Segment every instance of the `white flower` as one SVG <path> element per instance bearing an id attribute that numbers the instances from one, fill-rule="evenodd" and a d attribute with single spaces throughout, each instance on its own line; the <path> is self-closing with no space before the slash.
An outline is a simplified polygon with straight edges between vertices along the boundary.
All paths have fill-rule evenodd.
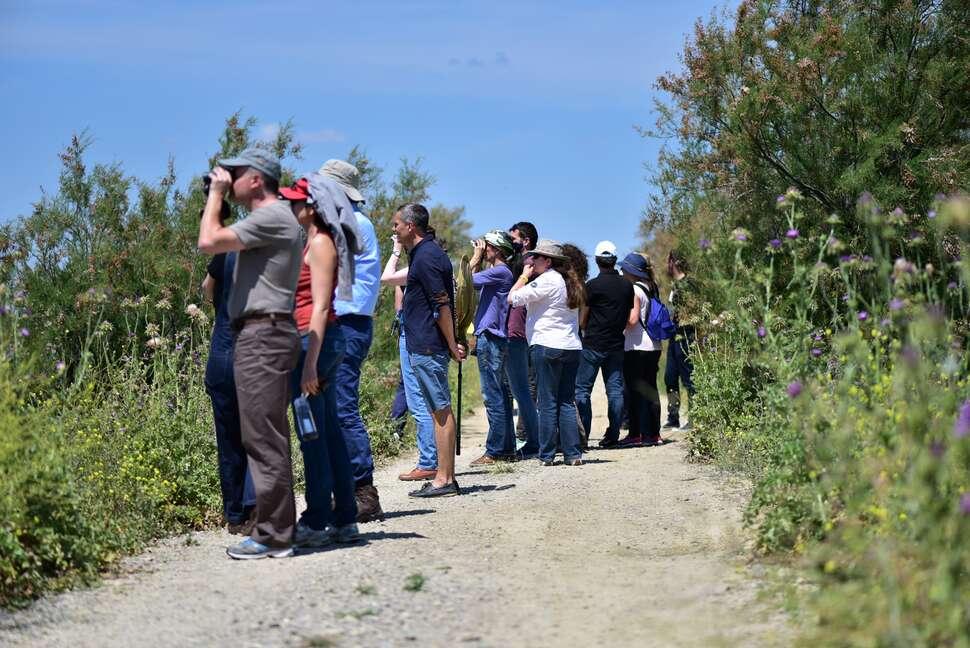
<path id="1" fill-rule="evenodd" d="M 203 313 L 199 307 L 195 303 L 191 303 L 186 307 L 185 312 L 190 318 L 195 319 L 202 315 Z"/>

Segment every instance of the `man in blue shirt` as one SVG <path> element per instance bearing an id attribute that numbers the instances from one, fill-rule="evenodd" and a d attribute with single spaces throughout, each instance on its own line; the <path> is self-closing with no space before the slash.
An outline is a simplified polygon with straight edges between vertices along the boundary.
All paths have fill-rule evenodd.
<path id="1" fill-rule="evenodd" d="M 460 490 L 454 476 L 456 425 L 451 406 L 451 397 L 448 376 L 449 357 L 459 362 L 464 358 L 464 351 L 456 342 L 454 325 L 454 281 L 451 261 L 439 245 L 428 235 L 429 211 L 420 204 L 409 203 L 400 208 L 393 217 L 392 228 L 402 245 L 408 250 L 410 259 L 406 289 L 402 306 L 402 317 L 409 362 L 415 374 L 423 397 L 434 420 L 438 465 L 435 478 L 409 494 L 414 497 L 442 497 L 460 495 Z"/>
<path id="2" fill-rule="evenodd" d="M 359 411 L 359 392 L 361 367 L 368 355 L 373 339 L 373 317 L 379 294 L 381 269 L 379 245 L 374 227 L 363 211 L 364 196 L 359 192 L 360 174 L 356 167 L 342 160 L 330 159 L 321 167 L 320 173 L 332 179 L 340 185 L 353 205 L 361 241 L 361 253 L 355 256 L 355 275 L 352 300 L 337 299 L 334 304 L 337 321 L 346 341 L 346 353 L 337 371 L 337 406 L 338 416 L 353 466 L 358 513 L 357 521 L 361 523 L 384 519 L 377 489 L 373 484 L 374 465 L 369 435 Z"/>

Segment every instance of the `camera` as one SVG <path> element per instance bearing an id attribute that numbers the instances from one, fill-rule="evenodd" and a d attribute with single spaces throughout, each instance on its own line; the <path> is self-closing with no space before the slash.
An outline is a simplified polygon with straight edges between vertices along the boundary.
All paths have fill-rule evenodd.
<path id="1" fill-rule="evenodd" d="M 203 194 L 207 196 L 209 192 L 212 180 L 208 174 L 205 174 L 202 178 L 202 188 Z"/>

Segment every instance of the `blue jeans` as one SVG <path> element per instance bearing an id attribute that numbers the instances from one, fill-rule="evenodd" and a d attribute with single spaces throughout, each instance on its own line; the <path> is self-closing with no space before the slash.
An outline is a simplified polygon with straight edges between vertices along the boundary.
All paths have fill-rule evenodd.
<path id="1" fill-rule="evenodd" d="M 241 524 L 247 520 L 256 503 L 253 483 L 248 470 L 248 459 L 241 440 L 240 421 L 233 368 L 233 352 L 231 346 L 228 350 L 216 349 L 211 351 L 207 362 L 204 379 L 206 390 L 212 403 L 218 456 L 218 467 L 225 519 L 231 524 Z"/>
<path id="2" fill-rule="evenodd" d="M 488 431 L 486 441 L 485 454 L 493 458 L 505 456 L 513 456 L 515 452 L 515 433 L 512 415 L 512 401 L 511 392 L 505 377 L 505 371 L 508 343 L 507 339 L 488 332 L 484 332 L 477 336 L 476 356 L 478 363 L 481 386 L 488 424 Z"/>
<path id="3" fill-rule="evenodd" d="M 343 436 L 340 431 L 336 400 L 338 367 L 345 353 L 345 343 L 341 330 L 331 325 L 326 332 L 317 363 L 317 373 L 322 383 L 320 392 L 308 398 L 311 411 L 319 436 L 313 440 L 300 442 L 305 470 L 307 508 L 301 516 L 301 522 L 315 530 L 321 530 L 330 524 L 343 525 L 355 522 L 357 511 L 352 467 Z M 302 335 L 299 362 L 291 374 L 291 395 L 295 398 L 301 394 L 300 384 L 305 361 L 309 335 Z"/>
<path id="4" fill-rule="evenodd" d="M 446 353 L 425 354 L 409 352 L 408 360 L 422 396 L 428 409 L 432 414 L 449 408 L 451 404 L 451 398 L 448 369 L 449 369 L 450 356 Z"/>
<path id="5" fill-rule="evenodd" d="M 435 440 L 434 422 L 429 411 L 416 376 L 411 366 L 403 333 L 399 341 L 399 347 L 400 363 L 408 409 L 411 413 L 416 425 L 416 431 L 418 451 L 418 460 L 417 467 L 426 470 L 433 470 L 437 468 L 437 451 Z"/>
<path id="6" fill-rule="evenodd" d="M 530 362 L 528 345 L 526 339 L 516 338 L 509 338 L 508 343 L 506 369 L 509 386 L 514 397 L 519 411 L 519 415 L 523 422 L 526 435 L 526 443 L 520 451 L 525 455 L 538 453 L 539 446 L 538 442 L 539 424 L 538 413 L 531 392 L 529 374 L 529 366 Z"/>
<path id="7" fill-rule="evenodd" d="M 361 366 L 368 355 L 373 337 L 373 322 L 371 317 L 356 315 L 346 315 L 338 318 L 335 326 L 331 323 L 330 330 L 339 328 L 346 343 L 346 352 L 337 372 L 336 380 L 337 392 L 337 411 L 341 428 L 353 466 L 355 483 L 359 486 L 373 484 L 374 464 L 369 436 L 359 411 L 359 394 Z"/>
<path id="8" fill-rule="evenodd" d="M 531 349 L 537 379 L 539 424 L 539 459 L 543 461 L 552 461 L 555 457 L 558 444 L 561 448 L 566 461 L 581 458 L 580 441 L 577 423 L 575 403 L 575 381 L 579 363 L 580 351 L 558 349 L 534 344 Z"/>
<path id="9" fill-rule="evenodd" d="M 693 395 L 694 389 L 692 378 L 692 362 L 690 356 L 690 348 L 694 343 L 693 329 L 686 333 L 678 331 L 675 337 L 669 340 L 668 344 L 664 380 L 667 392 L 679 392 L 680 382 L 682 382 L 689 395 Z"/>
<path id="10" fill-rule="evenodd" d="M 581 354 L 581 359 L 577 374 L 575 398 L 580 417 L 588 438 L 591 434 L 592 415 L 591 402 L 591 394 L 597 374 L 602 371 L 608 402 L 608 427 L 604 438 L 615 440 L 618 439 L 624 403 L 623 362 L 624 354 L 623 350 L 603 352 L 585 348 Z"/>

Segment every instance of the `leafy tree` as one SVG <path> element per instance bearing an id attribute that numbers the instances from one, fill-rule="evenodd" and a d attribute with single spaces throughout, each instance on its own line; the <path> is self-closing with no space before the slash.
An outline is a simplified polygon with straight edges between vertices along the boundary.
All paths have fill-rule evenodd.
<path id="1" fill-rule="evenodd" d="M 661 227 L 680 226 L 689 231 L 697 215 L 715 225 L 748 227 L 761 242 L 779 234 L 770 217 L 778 195 L 792 186 L 808 199 L 803 207 L 810 219 L 836 214 L 845 222 L 843 234 L 851 239 L 862 230 L 854 209 L 858 196 L 869 191 L 881 205 L 898 206 L 907 214 L 925 213 L 936 193 L 967 189 L 970 164 L 970 5 L 960 0 L 744 0 L 732 21 L 722 17 L 698 22 L 682 53 L 683 70 L 661 76 L 656 85 L 670 96 L 670 103 L 659 103 L 657 127 L 643 134 L 667 138 L 673 144 L 662 151 L 653 177 L 657 190 L 646 208 L 642 231 L 647 234 Z"/>

